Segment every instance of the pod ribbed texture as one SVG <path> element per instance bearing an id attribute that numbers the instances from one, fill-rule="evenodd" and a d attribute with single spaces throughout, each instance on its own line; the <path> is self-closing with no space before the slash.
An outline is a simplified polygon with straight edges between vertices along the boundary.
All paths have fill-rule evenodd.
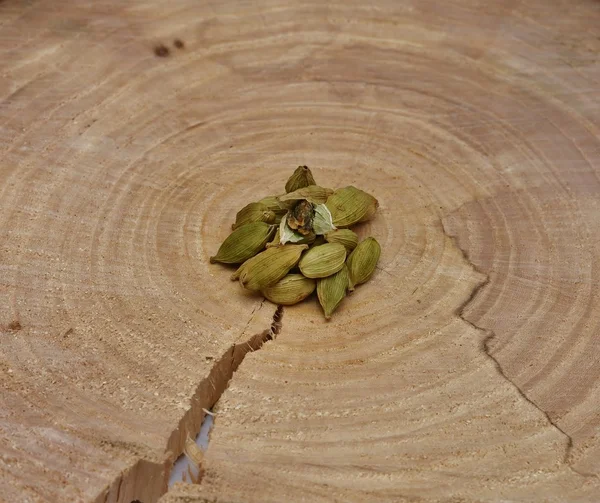
<path id="1" fill-rule="evenodd" d="M 369 220 L 373 217 L 376 212 L 378 206 L 378 202 L 374 197 L 363 191 L 352 186 L 348 186 L 337 190 L 328 198 L 326 204 L 332 216 L 333 224 L 337 227 L 348 227 L 357 223 Z"/>
<path id="2" fill-rule="evenodd" d="M 349 282 L 348 268 L 344 265 L 338 272 L 331 276 L 318 280 L 317 285 L 317 295 L 326 319 L 330 318 L 332 314 L 346 296 Z"/>
<path id="3" fill-rule="evenodd" d="M 339 229 L 328 232 L 325 236 L 325 239 L 330 243 L 337 243 L 341 244 L 345 247 L 348 252 L 350 252 L 356 248 L 358 241 L 358 237 L 356 233 L 349 229 Z"/>
<path id="4" fill-rule="evenodd" d="M 315 185 L 311 185 L 306 187 L 298 189 L 285 195 L 279 197 L 279 201 L 286 203 L 291 201 L 306 200 L 314 204 L 324 204 L 333 193 L 332 189 L 325 188 Z"/>
<path id="5" fill-rule="evenodd" d="M 301 188 L 316 184 L 315 180 L 310 169 L 306 166 L 299 166 L 294 172 L 291 176 L 286 183 L 285 188 L 286 193 L 289 193 Z"/>
<path id="6" fill-rule="evenodd" d="M 311 248 L 302 258 L 299 263 L 300 270 L 306 277 L 313 278 L 321 278 L 329 276 L 337 272 L 343 267 L 346 257 L 346 250 L 343 245 L 336 243 L 328 243 L 323 245 Z"/>
<path id="7" fill-rule="evenodd" d="M 266 244 L 273 235 L 275 231 L 275 227 L 263 222 L 254 222 L 237 227 L 225 240 L 220 247 L 216 255 L 210 258 L 210 263 L 220 262 L 226 264 L 241 264 L 258 253 L 265 248 Z"/>
<path id="8" fill-rule="evenodd" d="M 302 301 L 307 297 L 312 294 L 316 287 L 316 280 L 307 278 L 301 274 L 288 274 L 283 278 L 272 286 L 264 289 L 261 292 L 268 300 L 276 304 L 283 305 L 292 305 Z"/>
<path id="9" fill-rule="evenodd" d="M 287 214 L 287 209 L 281 206 L 277 196 L 268 196 L 257 202 L 263 204 L 267 210 L 273 211 L 277 216 L 281 216 Z"/>
<path id="10" fill-rule="evenodd" d="M 350 280 L 350 290 L 353 290 L 356 285 L 366 282 L 370 279 L 374 272 L 381 253 L 381 249 L 379 244 L 375 238 L 370 237 L 360 242 L 348 258 L 347 263 Z"/>
<path id="11" fill-rule="evenodd" d="M 281 246 L 269 248 L 250 259 L 243 264 L 234 275 L 238 275 L 240 282 L 244 288 L 255 291 L 259 291 L 265 288 L 272 286 L 285 276 L 291 269 L 297 265 L 303 251 L 307 249 L 309 245 L 285 245 Z"/>
<path id="12" fill-rule="evenodd" d="M 267 208 L 264 204 L 255 202 L 247 205 L 237 213 L 235 222 L 232 226 L 232 230 L 249 223 L 256 222 L 274 223 L 276 218 L 275 213 Z"/>

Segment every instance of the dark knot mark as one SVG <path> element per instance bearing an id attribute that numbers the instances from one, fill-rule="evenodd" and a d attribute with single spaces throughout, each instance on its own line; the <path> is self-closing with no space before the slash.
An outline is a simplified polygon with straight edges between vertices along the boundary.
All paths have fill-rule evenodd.
<path id="1" fill-rule="evenodd" d="M 167 57 L 171 54 L 169 48 L 162 44 L 159 45 L 154 47 L 154 54 L 158 57 Z"/>

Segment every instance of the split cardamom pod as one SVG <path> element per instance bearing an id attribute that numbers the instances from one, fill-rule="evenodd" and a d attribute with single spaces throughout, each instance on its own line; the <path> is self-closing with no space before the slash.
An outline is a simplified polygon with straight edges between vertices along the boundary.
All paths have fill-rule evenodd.
<path id="1" fill-rule="evenodd" d="M 226 264 L 241 264 L 255 255 L 265 248 L 265 246 L 275 231 L 275 227 L 263 222 L 253 222 L 241 226 L 237 228 L 224 240 L 215 256 L 210 257 L 210 263 L 218 262 Z"/>
<path id="2" fill-rule="evenodd" d="M 367 221 L 373 217 L 378 207 L 378 202 L 374 197 L 363 191 L 352 186 L 348 186 L 337 190 L 327 199 L 326 205 L 332 215 L 333 223 L 338 228 L 350 226 L 357 223 Z"/>
<path id="3" fill-rule="evenodd" d="M 302 200 L 292 208 L 287 217 L 287 223 L 290 228 L 291 229 L 299 233 L 304 235 L 312 232 L 313 226 L 313 222 L 315 213 L 313 204 L 305 200 Z"/>
<path id="4" fill-rule="evenodd" d="M 381 247 L 374 237 L 369 237 L 360 242 L 348 258 L 347 263 L 349 274 L 349 290 L 353 291 L 355 286 L 364 283 L 370 279 L 374 272 L 381 253 Z"/>
<path id="5" fill-rule="evenodd" d="M 300 260 L 298 265 L 300 270 L 303 275 L 309 278 L 323 278 L 331 275 L 339 271 L 344 265 L 346 258 L 346 250 L 343 245 L 336 243 L 328 243 L 320 246 L 312 247 Z"/>
<path id="6" fill-rule="evenodd" d="M 325 234 L 325 239 L 330 243 L 339 243 L 343 245 L 349 253 L 357 247 L 358 241 L 358 237 L 356 233 L 349 229 L 336 229 Z"/>
<path id="7" fill-rule="evenodd" d="M 302 234 L 296 230 L 291 229 L 285 217 L 280 223 L 279 228 L 280 244 L 292 243 L 299 244 L 310 244 L 314 242 L 316 238 L 316 234 L 311 230 L 306 231 Z"/>
<path id="8" fill-rule="evenodd" d="M 315 206 L 313 225 L 313 231 L 319 235 L 323 235 L 331 231 L 336 229 L 332 221 L 332 216 L 329 210 L 325 204 L 320 204 Z"/>
<path id="9" fill-rule="evenodd" d="M 275 284 L 287 274 L 291 269 L 297 265 L 304 250 L 308 249 L 308 245 L 303 244 L 301 245 L 285 245 L 269 248 L 243 263 L 232 277 L 232 279 L 238 279 L 244 288 L 254 291 L 259 291 Z"/>
<path id="10" fill-rule="evenodd" d="M 285 188 L 286 193 L 289 193 L 301 188 L 316 184 L 315 180 L 310 169 L 306 166 L 299 166 L 288 180 L 286 183 Z"/>
<path id="11" fill-rule="evenodd" d="M 317 283 L 317 294 L 319 302 L 321 305 L 326 319 L 330 319 L 332 314 L 346 296 L 347 290 L 349 283 L 349 276 L 348 269 L 345 264 L 338 272 L 325 278 L 319 279 Z"/>
<path id="12" fill-rule="evenodd" d="M 232 227 L 233 230 L 243 225 L 254 222 L 263 222 L 271 224 L 275 222 L 276 216 L 275 212 L 267 208 L 267 206 L 261 203 L 250 203 L 240 210 L 236 215 L 236 220 Z"/>
<path id="13" fill-rule="evenodd" d="M 307 278 L 301 274 L 288 274 L 278 282 L 271 286 L 261 290 L 261 293 L 270 301 L 276 304 L 283 305 L 292 305 L 302 301 L 307 297 L 312 294 L 316 287 L 316 280 Z"/>

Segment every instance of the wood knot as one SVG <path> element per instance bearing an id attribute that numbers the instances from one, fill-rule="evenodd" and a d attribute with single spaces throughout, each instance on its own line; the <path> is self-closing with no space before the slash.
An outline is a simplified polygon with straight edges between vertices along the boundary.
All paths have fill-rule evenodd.
<path id="1" fill-rule="evenodd" d="M 12 331 L 20 331 L 22 328 L 22 326 L 18 320 L 14 320 L 16 321 L 12 321 L 8 326 L 8 329 Z"/>
<path id="2" fill-rule="evenodd" d="M 154 48 L 154 54 L 159 57 L 167 57 L 171 54 L 169 48 L 162 44 L 160 44 Z"/>

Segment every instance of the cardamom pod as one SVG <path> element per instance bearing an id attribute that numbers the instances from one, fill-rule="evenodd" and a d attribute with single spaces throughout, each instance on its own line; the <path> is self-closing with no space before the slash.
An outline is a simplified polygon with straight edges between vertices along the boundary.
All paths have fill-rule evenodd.
<path id="1" fill-rule="evenodd" d="M 318 235 L 312 245 L 316 247 L 327 243 L 323 235 Z"/>
<path id="2" fill-rule="evenodd" d="M 346 250 L 343 245 L 336 243 L 329 243 L 311 248 L 301 259 L 298 265 L 303 275 L 309 278 L 323 278 L 331 275 L 337 272 L 343 267 L 346 257 Z"/>
<path id="3" fill-rule="evenodd" d="M 238 279 L 244 288 L 254 291 L 259 291 L 275 284 L 287 274 L 291 269 L 297 265 L 303 251 L 309 248 L 307 244 L 301 245 L 285 245 L 269 248 L 255 256 L 244 262 L 232 277 L 232 279 Z"/>
<path id="4" fill-rule="evenodd" d="M 210 263 L 220 262 L 226 264 L 241 264 L 264 249 L 266 244 L 273 235 L 275 231 L 275 227 L 263 222 L 253 222 L 241 226 L 237 228 L 224 240 L 215 256 L 210 257 Z"/>
<path id="5" fill-rule="evenodd" d="M 357 247 L 358 241 L 358 237 L 356 233 L 349 229 L 338 229 L 329 232 L 325 234 L 325 238 L 328 242 L 332 243 L 336 242 L 342 244 L 346 249 L 349 253 Z"/>
<path id="6" fill-rule="evenodd" d="M 381 248 L 376 239 L 372 237 L 368 237 L 357 245 L 353 252 L 349 256 L 347 262 L 349 273 L 349 290 L 353 291 L 355 286 L 359 284 L 364 283 L 369 280 L 374 272 L 381 253 Z"/>
<path id="7" fill-rule="evenodd" d="M 240 210 L 236 215 L 236 220 L 232 227 L 234 230 L 239 227 L 248 223 L 260 221 L 265 222 L 270 224 L 275 222 L 276 217 L 275 213 L 267 208 L 267 206 L 261 203 L 250 203 Z"/>
<path id="8" fill-rule="evenodd" d="M 330 319 L 332 314 L 346 296 L 349 280 L 348 269 L 345 264 L 337 273 L 325 278 L 319 279 L 317 283 L 317 294 L 319 302 L 321 305 L 326 319 Z"/>
<path id="9" fill-rule="evenodd" d="M 311 185 L 317 185 L 311 171 L 307 166 L 299 166 L 288 180 L 285 186 L 286 193 L 289 193 L 301 188 Z"/>
<path id="10" fill-rule="evenodd" d="M 330 189 L 321 187 L 316 185 L 310 185 L 278 197 L 281 203 L 294 202 L 300 200 L 306 200 L 316 205 L 325 203 L 334 192 Z"/>
<path id="11" fill-rule="evenodd" d="M 278 225 L 277 230 L 272 240 L 266 244 L 266 248 L 275 247 L 273 246 L 278 246 L 281 244 L 280 241 L 280 232 L 279 227 Z"/>
<path id="12" fill-rule="evenodd" d="M 304 235 L 302 240 L 299 241 L 295 244 L 309 244 L 309 245 L 315 242 L 316 238 L 316 234 L 313 232 L 307 233 L 309 234 Z"/>
<path id="13" fill-rule="evenodd" d="M 266 209 L 274 212 L 277 216 L 281 216 L 287 214 L 287 208 L 281 206 L 277 197 L 278 196 L 268 196 L 257 202 L 266 206 Z"/>
<path id="14" fill-rule="evenodd" d="M 265 298 L 276 304 L 283 305 L 292 305 L 300 302 L 310 295 L 316 289 L 316 280 L 304 277 L 302 274 L 289 274 L 270 287 L 265 288 L 261 292 Z"/>
<path id="15" fill-rule="evenodd" d="M 367 221 L 374 216 L 378 207 L 378 201 L 372 196 L 363 191 L 352 186 L 348 186 L 337 190 L 327 199 L 326 205 L 332 215 L 333 223 L 336 227 L 348 227 L 356 223 Z"/>

